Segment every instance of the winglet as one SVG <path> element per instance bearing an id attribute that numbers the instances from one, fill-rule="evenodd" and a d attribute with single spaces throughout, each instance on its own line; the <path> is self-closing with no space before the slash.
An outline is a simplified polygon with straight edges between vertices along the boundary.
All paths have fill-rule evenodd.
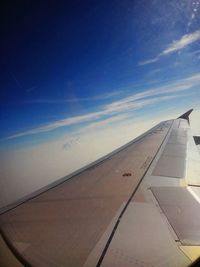
<path id="1" fill-rule="evenodd" d="M 186 119 L 189 123 L 189 116 L 193 110 L 194 109 L 192 109 L 188 110 L 186 113 L 182 114 L 179 118 L 178 116 L 178 119 Z"/>

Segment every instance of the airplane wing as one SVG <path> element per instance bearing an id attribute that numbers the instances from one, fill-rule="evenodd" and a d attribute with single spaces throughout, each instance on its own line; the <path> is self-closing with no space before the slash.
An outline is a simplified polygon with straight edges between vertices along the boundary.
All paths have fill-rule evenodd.
<path id="1" fill-rule="evenodd" d="M 176 119 L 162 122 L 139 137 L 68 179 L 64 180 L 59 184 L 9 210 L 3 212 L 0 216 L 0 229 L 4 240 L 18 259 L 26 266 L 53 267 L 101 267 L 117 266 L 121 267 L 138 266 L 188 266 L 200 256 L 200 158 L 189 124 L 189 116 L 191 110 Z"/>

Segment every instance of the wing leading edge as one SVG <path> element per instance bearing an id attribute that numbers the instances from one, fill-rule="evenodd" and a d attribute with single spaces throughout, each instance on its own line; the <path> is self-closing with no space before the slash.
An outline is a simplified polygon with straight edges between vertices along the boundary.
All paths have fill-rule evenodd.
<path id="1" fill-rule="evenodd" d="M 199 174 L 195 144 L 189 128 L 189 111 L 177 119 L 161 123 L 96 165 L 89 168 L 42 194 L 5 213 L 0 216 L 0 225 L 3 236 L 17 256 L 30 266 L 125 266 L 187 266 L 197 258 L 199 252 L 200 238 L 200 227 L 198 223 L 194 224 L 192 218 L 188 217 L 188 203 L 190 203 L 191 216 L 200 213 L 198 199 L 200 193 L 197 187 L 198 177 L 194 179 L 192 166 L 196 165 L 195 174 Z"/>

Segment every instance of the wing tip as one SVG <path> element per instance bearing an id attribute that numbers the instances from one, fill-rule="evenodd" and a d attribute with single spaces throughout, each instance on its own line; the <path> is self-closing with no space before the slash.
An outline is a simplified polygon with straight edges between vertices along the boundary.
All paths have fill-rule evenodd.
<path id="1" fill-rule="evenodd" d="M 184 119 L 188 121 L 189 121 L 189 117 L 193 110 L 194 109 L 191 109 L 189 110 L 183 114 L 179 117 L 177 118 L 180 119 Z"/>

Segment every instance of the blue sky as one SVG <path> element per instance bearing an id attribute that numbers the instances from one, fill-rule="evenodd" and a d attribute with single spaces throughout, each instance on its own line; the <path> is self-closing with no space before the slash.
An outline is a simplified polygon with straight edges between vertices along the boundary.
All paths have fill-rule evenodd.
<path id="1" fill-rule="evenodd" d="M 172 107 L 174 112 L 199 105 L 200 89 L 200 2 L 184 0 L 165 1 L 161 0 L 149 1 L 115 1 L 48 1 L 35 1 L 29 2 L 25 1 L 15 4 L 2 4 L 1 13 L 1 22 L 3 26 L 1 34 L 1 69 L 0 80 L 1 118 L 0 149 L 22 148 L 55 141 L 59 138 L 93 126 L 109 125 L 114 122 L 129 120 L 130 117 L 148 119 L 150 115 L 156 115 L 166 109 L 166 115 Z"/>

